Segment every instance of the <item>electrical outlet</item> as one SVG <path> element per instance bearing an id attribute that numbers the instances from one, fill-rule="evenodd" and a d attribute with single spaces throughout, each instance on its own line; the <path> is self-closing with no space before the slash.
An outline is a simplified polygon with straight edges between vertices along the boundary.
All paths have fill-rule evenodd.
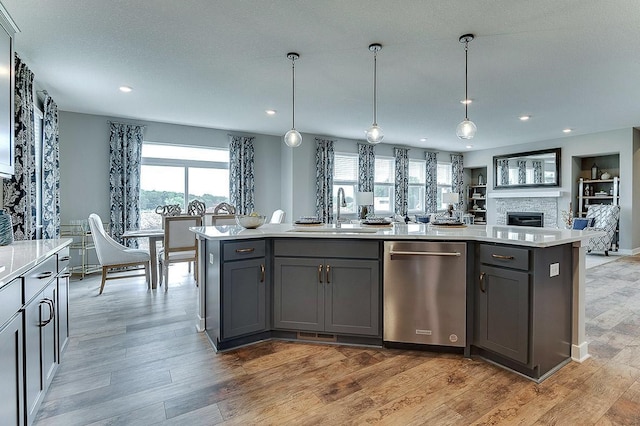
<path id="1" fill-rule="evenodd" d="M 558 276 L 559 274 L 559 263 L 552 263 L 554 264 L 550 264 L 550 277 Z"/>
<path id="2" fill-rule="evenodd" d="M 213 253 L 210 253 L 209 259 L 209 263 L 213 265 L 214 263 L 214 258 Z"/>

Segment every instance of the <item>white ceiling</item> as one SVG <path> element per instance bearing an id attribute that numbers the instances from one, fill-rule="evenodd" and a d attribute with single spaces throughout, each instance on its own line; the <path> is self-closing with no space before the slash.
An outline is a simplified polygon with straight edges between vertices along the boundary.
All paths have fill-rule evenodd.
<path id="1" fill-rule="evenodd" d="M 455 127 L 464 117 L 464 46 L 457 39 L 466 32 L 477 35 L 469 46 L 469 118 L 478 125 L 473 150 L 559 138 L 564 128 L 573 128 L 575 135 L 640 125 L 640 5 L 637 0 L 272 0 L 1 0 L 21 31 L 16 38 L 16 50 L 33 71 L 38 85 L 49 92 L 61 110 L 276 135 L 282 135 L 291 127 L 291 64 L 285 55 L 292 50 L 301 54 L 296 64 L 296 128 L 303 133 L 362 140 L 372 121 L 373 56 L 367 46 L 375 41 L 384 45 L 378 56 L 378 121 L 389 143 L 453 151 L 464 150 L 464 143 L 455 137 Z M 117 90 L 120 85 L 133 86 L 134 92 L 125 95 Z M 533 115 L 527 123 L 517 120 L 521 114 Z M 277 109 L 277 116 L 266 116 L 265 109 Z"/>

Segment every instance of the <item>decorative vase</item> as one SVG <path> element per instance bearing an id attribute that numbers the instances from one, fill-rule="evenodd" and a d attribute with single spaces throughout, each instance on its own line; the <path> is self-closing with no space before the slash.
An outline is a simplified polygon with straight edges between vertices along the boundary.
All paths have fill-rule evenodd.
<path id="1" fill-rule="evenodd" d="M 594 180 L 598 179 L 598 166 L 594 163 L 591 169 L 591 179 Z"/>
<path id="2" fill-rule="evenodd" d="M 0 212 L 0 246 L 3 246 L 11 244 L 14 242 L 13 233 L 12 221 L 11 217 L 3 208 Z"/>

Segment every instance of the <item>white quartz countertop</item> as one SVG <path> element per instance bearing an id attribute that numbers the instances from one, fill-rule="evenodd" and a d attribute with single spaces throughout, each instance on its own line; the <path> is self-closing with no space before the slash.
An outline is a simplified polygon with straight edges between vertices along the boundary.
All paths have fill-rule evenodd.
<path id="1" fill-rule="evenodd" d="M 314 227 L 304 227 L 291 224 L 266 224 L 257 229 L 245 229 L 236 225 L 222 226 L 213 226 L 190 228 L 201 238 L 215 240 L 229 240 L 253 238 L 332 238 L 394 240 L 457 240 L 490 242 L 535 247 L 547 247 L 578 242 L 586 243 L 590 237 L 602 234 L 598 231 L 586 231 L 528 227 L 487 225 L 469 225 L 465 227 L 457 228 L 438 227 L 427 224 L 394 224 L 389 227 L 368 227 L 356 224 L 342 224 L 338 230 L 335 225 L 325 225 Z"/>
<path id="2" fill-rule="evenodd" d="M 71 243 L 73 239 L 67 238 L 59 239 L 34 240 L 22 241 L 16 241 L 10 245 L 0 246 L 0 287 L 10 282 L 58 251 Z"/>

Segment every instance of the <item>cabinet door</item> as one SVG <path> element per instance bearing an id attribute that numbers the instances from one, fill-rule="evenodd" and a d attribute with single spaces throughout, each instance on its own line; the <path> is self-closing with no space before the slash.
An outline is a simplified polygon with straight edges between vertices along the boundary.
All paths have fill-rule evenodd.
<path id="1" fill-rule="evenodd" d="M 529 341 L 529 276 L 527 272 L 512 270 L 481 265 L 478 286 L 476 292 L 477 297 L 476 310 L 476 329 L 475 342 L 477 346 L 482 347 L 520 362 L 524 364 L 528 363 Z"/>
<path id="2" fill-rule="evenodd" d="M 63 271 L 58 278 L 58 287 L 56 304 L 57 326 L 57 348 L 58 354 L 57 359 L 60 363 L 61 355 L 66 346 L 69 337 L 68 302 L 68 297 L 69 279 L 70 273 L 67 271 Z"/>
<path id="3" fill-rule="evenodd" d="M 24 425 L 23 402 L 23 320 L 21 311 L 3 328 L 0 331 L 0 380 L 0 413 L 2 413 L 3 424 L 12 425 Z"/>
<path id="4" fill-rule="evenodd" d="M 323 286 L 325 275 L 323 259 L 278 257 L 274 262 L 274 328 L 313 331 L 324 331 L 324 290 Z"/>
<path id="5" fill-rule="evenodd" d="M 225 339 L 251 333 L 262 331 L 266 329 L 266 290 L 268 273 L 264 258 L 258 258 L 240 261 L 225 262 L 223 267 L 222 316 L 222 338 Z"/>
<path id="6" fill-rule="evenodd" d="M 326 259 L 325 264 L 326 275 L 325 282 L 325 331 L 329 332 L 368 335 L 379 335 L 379 298 L 380 288 L 378 261 Z"/>
<path id="7" fill-rule="evenodd" d="M 55 308 L 56 288 L 57 281 L 53 280 L 33 301 L 26 306 L 24 320 L 25 327 L 24 331 L 25 337 L 25 364 L 27 417 L 32 418 L 35 414 L 45 390 L 53 377 L 56 361 L 56 340 L 55 336 L 56 328 Z"/>

